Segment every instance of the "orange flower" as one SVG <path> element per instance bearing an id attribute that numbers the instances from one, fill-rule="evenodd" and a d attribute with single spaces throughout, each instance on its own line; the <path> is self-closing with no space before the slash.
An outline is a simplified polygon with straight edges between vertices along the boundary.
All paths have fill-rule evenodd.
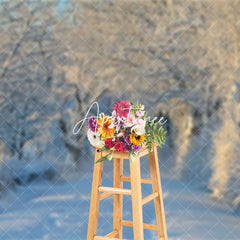
<path id="1" fill-rule="evenodd" d="M 112 138 L 114 134 L 115 130 L 116 131 L 115 127 L 113 128 L 109 128 L 110 124 L 111 126 L 112 120 L 109 116 L 102 116 L 98 121 L 98 131 L 100 132 L 102 139 L 108 138 Z"/>

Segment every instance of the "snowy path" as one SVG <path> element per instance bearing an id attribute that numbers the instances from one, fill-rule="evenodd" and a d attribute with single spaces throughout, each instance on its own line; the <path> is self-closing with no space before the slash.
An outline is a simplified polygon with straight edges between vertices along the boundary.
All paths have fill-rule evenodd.
<path id="1" fill-rule="evenodd" d="M 86 240 L 88 215 L 90 200 L 91 179 L 84 179 L 61 185 L 34 184 L 28 187 L 18 187 L 16 191 L 1 199 L 0 200 L 0 209 L 2 209 L 0 216 L 0 240 L 27 240 L 34 239 L 67 240 Z M 240 240 L 240 218 L 228 211 L 228 209 L 216 203 L 207 196 L 195 190 L 188 188 L 180 182 L 163 179 L 162 181 L 164 196 L 164 200 L 169 240 L 196 240 L 200 239 L 209 240 L 218 240 L 222 239 L 235 240 Z M 103 200 L 100 206 L 100 211 L 98 231 L 98 235 L 103 235 L 111 231 L 112 215 L 112 198 Z M 148 203 L 143 207 L 144 215 L 144 222 L 155 223 L 154 218 L 153 203 Z M 126 196 L 124 199 L 124 219 L 131 219 L 131 206 L 130 197 Z M 128 227 L 124 227 L 124 237 L 128 239 L 133 239 L 132 229 Z M 157 239 L 155 232 L 146 230 L 145 233 L 145 240 Z M 150 193 L 151 187 L 143 184 L 143 195 Z M 130 187 L 127 183 L 125 187 Z"/>

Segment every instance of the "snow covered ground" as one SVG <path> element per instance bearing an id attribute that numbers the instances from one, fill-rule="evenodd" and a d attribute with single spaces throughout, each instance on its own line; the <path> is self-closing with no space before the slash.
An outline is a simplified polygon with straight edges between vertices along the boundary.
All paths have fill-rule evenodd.
<path id="1" fill-rule="evenodd" d="M 0 240 L 7 240 L 13 239 L 22 240 L 38 239 L 59 240 L 86 240 L 89 205 L 90 205 L 91 178 L 89 177 L 62 184 L 49 184 L 45 182 L 35 182 L 27 187 L 19 186 L 14 190 L 9 191 L 3 195 L 0 200 Z M 166 217 L 169 240 L 215 240 L 225 239 L 232 240 L 240 240 L 240 218 L 232 213 L 228 208 L 214 202 L 206 193 L 196 190 L 181 182 L 164 178 L 162 181 Z M 104 235 L 112 231 L 112 197 L 101 201 L 98 229 L 98 235 Z M 152 201 L 143 206 L 144 222 L 151 223 L 155 223 L 154 207 Z M 124 196 L 124 219 L 128 220 L 131 219 L 131 200 L 129 196 Z M 125 239 L 133 239 L 133 235 L 132 228 L 124 227 L 123 232 Z M 147 230 L 144 232 L 146 240 L 157 239 L 156 232 Z M 143 185 L 143 197 L 151 192 L 151 186 L 147 185 Z M 111 186 L 111 181 L 108 177 L 102 184 Z M 129 186 L 127 182 L 124 187 L 128 188 Z"/>

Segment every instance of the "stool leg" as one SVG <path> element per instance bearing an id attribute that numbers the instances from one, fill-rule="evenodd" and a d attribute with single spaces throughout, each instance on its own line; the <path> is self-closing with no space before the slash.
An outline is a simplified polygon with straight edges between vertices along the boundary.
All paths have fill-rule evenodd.
<path id="1" fill-rule="evenodd" d="M 118 233 L 116 237 L 121 238 L 122 238 L 122 227 L 121 223 L 122 217 L 123 197 L 123 195 L 121 194 L 114 194 L 113 199 L 113 230 L 117 231 Z M 123 175 L 123 159 L 118 158 L 114 158 L 114 166 L 113 183 L 113 187 L 119 188 L 123 188 L 123 183 L 120 178 L 121 178 L 121 175 Z"/>
<path id="2" fill-rule="evenodd" d="M 93 240 L 95 235 L 97 234 L 98 215 L 99 213 L 100 193 L 98 190 L 99 186 L 101 186 L 102 182 L 103 164 L 103 162 L 100 162 L 94 165 L 93 179 L 92 184 L 92 186 L 91 201 L 89 215 L 88 229 L 87 240 Z M 95 156 L 95 162 L 99 159 L 100 159 L 102 155 L 100 151 L 100 154 L 96 149 Z"/>
<path id="3" fill-rule="evenodd" d="M 142 240 L 144 239 L 143 226 L 143 221 L 142 204 L 142 200 L 141 181 L 140 158 L 138 156 L 133 163 L 131 161 L 130 164 L 131 186 L 132 196 L 132 201 L 133 221 L 134 240 Z"/>
<path id="4" fill-rule="evenodd" d="M 158 232 L 159 238 L 162 237 L 165 239 L 163 240 L 167 240 L 167 234 L 164 209 L 162 194 L 161 183 L 160 176 L 158 159 L 157 152 L 157 147 L 154 147 L 152 152 L 149 155 L 149 161 L 151 176 L 152 180 L 152 184 L 153 192 L 158 192 L 159 195 L 154 200 L 155 207 L 156 217 L 158 228 L 159 229 Z"/>

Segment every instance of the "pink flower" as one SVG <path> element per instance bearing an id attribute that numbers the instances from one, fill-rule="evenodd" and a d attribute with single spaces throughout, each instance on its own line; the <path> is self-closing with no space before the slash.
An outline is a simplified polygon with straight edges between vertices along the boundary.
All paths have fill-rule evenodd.
<path id="1" fill-rule="evenodd" d="M 133 143 L 132 147 L 132 151 L 137 152 L 139 152 L 141 148 L 141 145 L 134 145 Z"/>
<path id="2" fill-rule="evenodd" d="M 136 121 L 136 124 L 141 126 L 144 127 L 145 127 L 146 122 L 144 122 L 146 121 L 140 118 L 139 117 Z"/>
<path id="3" fill-rule="evenodd" d="M 130 103 L 126 100 L 120 100 L 120 101 L 115 103 L 113 107 L 113 110 L 116 111 L 116 115 L 122 118 L 122 117 L 127 118 L 128 115 L 131 107 Z"/>
<path id="4" fill-rule="evenodd" d="M 136 119 L 134 114 L 132 113 L 130 113 L 127 117 L 126 122 L 125 120 L 125 125 L 126 127 L 130 127 L 134 125 L 136 123 Z"/>
<path id="5" fill-rule="evenodd" d="M 140 110 L 136 112 L 137 116 L 139 117 L 143 117 L 144 115 L 144 111 Z"/>

